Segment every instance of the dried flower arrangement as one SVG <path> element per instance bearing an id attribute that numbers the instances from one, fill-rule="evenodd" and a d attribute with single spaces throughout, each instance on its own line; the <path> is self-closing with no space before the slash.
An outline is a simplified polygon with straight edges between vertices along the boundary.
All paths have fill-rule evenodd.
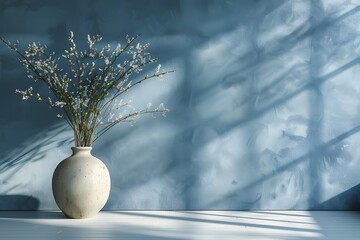
<path id="1" fill-rule="evenodd" d="M 98 35 L 87 37 L 88 49 L 78 52 L 74 39 L 74 35 L 71 31 L 68 40 L 69 46 L 62 56 L 58 57 L 54 52 L 50 54 L 47 53 L 47 46 L 39 43 L 30 43 L 24 53 L 20 51 L 18 41 L 13 43 L 2 38 L 0 40 L 12 50 L 17 53 L 28 74 L 28 78 L 32 79 L 35 83 L 41 82 L 46 84 L 49 89 L 49 96 L 44 96 L 30 87 L 25 90 L 16 90 L 16 93 L 21 94 L 23 100 L 34 99 L 44 103 L 56 111 L 59 118 L 65 119 L 73 130 L 75 139 L 75 147 L 82 147 L 90 146 L 101 136 L 111 128 L 121 122 L 133 122 L 144 114 L 153 114 L 160 113 L 164 115 L 169 111 L 162 103 L 158 107 L 152 108 L 150 103 L 143 109 L 137 110 L 131 106 L 131 101 L 125 101 L 119 98 L 134 87 L 149 79 L 160 78 L 173 71 L 161 70 L 161 64 L 157 66 L 151 74 L 142 75 L 138 74 L 147 66 L 158 61 L 147 52 L 149 44 L 136 43 L 140 35 L 131 38 L 126 36 L 126 45 L 117 44 L 113 49 L 109 44 L 98 49 L 97 47 L 103 38 Z"/>

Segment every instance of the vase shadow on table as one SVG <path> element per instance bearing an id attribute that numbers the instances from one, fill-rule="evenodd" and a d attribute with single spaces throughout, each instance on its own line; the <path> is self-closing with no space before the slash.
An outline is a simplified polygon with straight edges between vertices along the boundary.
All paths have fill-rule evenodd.
<path id="1" fill-rule="evenodd" d="M 67 218 L 60 212 L 55 212 L 35 211 L 39 209 L 40 201 L 36 197 L 24 195 L 0 195 L 0 218 L 11 218 L 34 219 L 58 219 Z"/>
<path id="2" fill-rule="evenodd" d="M 19 194 L 15 195 L 0 195 L 0 211 L 7 210 L 37 210 L 39 207 L 40 203 L 38 199 L 32 196 L 22 195 Z"/>

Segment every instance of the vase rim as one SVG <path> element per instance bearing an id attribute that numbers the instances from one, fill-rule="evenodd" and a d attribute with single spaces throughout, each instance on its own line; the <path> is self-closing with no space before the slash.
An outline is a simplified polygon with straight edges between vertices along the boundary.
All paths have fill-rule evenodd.
<path id="1" fill-rule="evenodd" d="M 71 147 L 72 150 L 90 150 L 93 148 L 91 147 Z"/>

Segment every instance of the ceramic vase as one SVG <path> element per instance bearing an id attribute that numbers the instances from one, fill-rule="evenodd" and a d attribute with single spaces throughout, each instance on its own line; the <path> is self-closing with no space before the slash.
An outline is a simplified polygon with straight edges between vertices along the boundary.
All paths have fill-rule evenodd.
<path id="1" fill-rule="evenodd" d="M 52 180 L 52 188 L 54 197 L 57 204 L 61 211 L 69 218 L 87 218 L 95 216 L 104 206 L 109 196 L 111 183 L 108 169 L 102 161 L 91 155 L 91 147 L 72 147 L 73 154 L 58 164 L 54 172 Z"/>

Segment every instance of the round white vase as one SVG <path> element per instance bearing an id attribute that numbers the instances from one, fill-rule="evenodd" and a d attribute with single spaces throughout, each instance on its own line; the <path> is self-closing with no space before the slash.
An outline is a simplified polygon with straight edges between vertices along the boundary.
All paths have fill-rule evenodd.
<path id="1" fill-rule="evenodd" d="M 73 154 L 68 158 L 59 163 L 54 172 L 52 180 L 52 189 L 55 200 L 58 206 L 65 215 L 70 218 L 88 218 L 97 214 L 104 206 L 109 196 L 111 183 L 110 182 L 110 176 L 107 168 L 103 162 L 91 155 L 91 151 L 92 147 L 72 147 Z"/>

